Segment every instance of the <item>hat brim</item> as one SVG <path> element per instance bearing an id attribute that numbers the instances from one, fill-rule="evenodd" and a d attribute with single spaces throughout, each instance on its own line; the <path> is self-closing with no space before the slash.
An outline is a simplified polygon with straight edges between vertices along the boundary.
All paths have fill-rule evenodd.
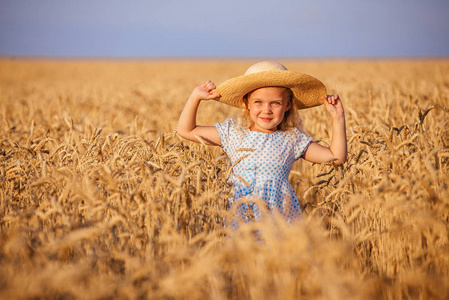
<path id="1" fill-rule="evenodd" d="M 243 97 L 250 92 L 263 87 L 285 87 L 291 89 L 293 93 L 293 101 L 295 101 L 298 109 L 302 109 L 317 106 L 323 103 L 321 97 L 327 95 L 326 88 L 322 82 L 311 76 L 296 72 L 285 70 L 270 70 L 234 77 L 222 83 L 214 91 L 222 96 L 215 100 L 225 104 L 240 108 L 244 108 Z"/>

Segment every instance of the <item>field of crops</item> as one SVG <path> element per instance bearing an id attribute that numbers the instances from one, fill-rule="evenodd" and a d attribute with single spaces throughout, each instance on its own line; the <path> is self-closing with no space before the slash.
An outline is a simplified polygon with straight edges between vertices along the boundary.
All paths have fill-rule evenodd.
<path id="1" fill-rule="evenodd" d="M 0 299 L 373 299 L 449 299 L 449 60 L 317 60 L 281 60 L 289 69 L 309 74 L 322 80 L 330 93 L 338 93 L 342 98 L 346 114 L 349 156 L 342 167 L 296 162 L 289 179 L 299 197 L 304 218 L 295 224 L 286 224 L 276 215 L 261 222 L 241 225 L 237 231 L 225 225 L 231 214 L 226 204 L 231 189 L 227 182 L 230 170 L 229 161 L 220 148 L 182 141 L 174 132 L 178 117 L 192 88 L 209 78 L 217 84 L 231 77 L 242 74 L 254 61 L 235 60 L 109 61 L 58 61 L 2 59 L 0 63 Z M 307 133 L 325 144 L 330 142 L 331 121 L 322 106 L 301 111 Z M 200 105 L 198 123 L 209 125 L 239 114 L 238 110 L 210 100 Z"/>

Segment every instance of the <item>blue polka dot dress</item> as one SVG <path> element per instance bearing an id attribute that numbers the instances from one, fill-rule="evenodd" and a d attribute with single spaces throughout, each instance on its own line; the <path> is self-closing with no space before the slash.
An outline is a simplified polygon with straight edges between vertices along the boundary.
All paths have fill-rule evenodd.
<path id="1" fill-rule="evenodd" d="M 277 131 L 273 133 L 265 133 L 253 131 L 239 127 L 233 119 L 229 118 L 222 123 L 215 124 L 225 153 L 230 157 L 233 167 L 230 179 L 233 189 L 234 198 L 230 200 L 232 204 L 242 198 L 256 198 L 264 201 L 269 211 L 277 211 L 283 215 L 288 222 L 293 221 L 301 216 L 301 210 L 297 196 L 288 180 L 288 176 L 294 161 L 300 158 L 304 153 L 312 140 L 312 138 L 296 129 L 285 131 Z M 253 202 L 248 201 L 248 205 L 240 202 L 237 212 L 245 220 L 259 220 L 261 216 L 260 208 Z"/>

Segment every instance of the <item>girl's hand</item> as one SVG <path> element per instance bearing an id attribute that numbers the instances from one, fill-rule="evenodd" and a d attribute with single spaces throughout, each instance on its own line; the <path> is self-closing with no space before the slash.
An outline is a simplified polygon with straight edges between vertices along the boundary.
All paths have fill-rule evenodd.
<path id="1" fill-rule="evenodd" d="M 216 88 L 215 84 L 211 81 L 209 80 L 194 88 L 191 95 L 192 98 L 192 96 L 198 100 L 209 100 L 214 99 L 220 97 L 220 94 L 212 92 L 216 89 Z"/>
<path id="2" fill-rule="evenodd" d="M 332 118 L 345 116 L 344 115 L 344 111 L 342 103 L 338 95 L 328 95 L 327 98 L 325 97 L 320 98 L 323 100 L 325 108 Z"/>
<path id="3" fill-rule="evenodd" d="M 346 128 L 344 112 L 342 103 L 338 95 L 329 95 L 326 97 L 322 97 L 325 108 L 332 118 L 332 139 L 330 147 L 326 147 L 314 142 L 311 143 L 304 154 L 304 158 L 309 161 L 315 163 L 322 163 L 330 160 L 334 160 L 334 163 L 338 165 L 343 164 L 347 159 L 347 145 Z"/>
<path id="4" fill-rule="evenodd" d="M 211 145 L 221 145 L 221 141 L 217 130 L 215 126 L 199 126 L 196 122 L 197 111 L 201 101 L 214 99 L 220 97 L 219 93 L 214 93 L 215 85 L 212 81 L 209 80 L 194 88 L 182 111 L 178 122 L 177 133 L 182 137 L 188 140 L 196 142 L 204 142 Z"/>

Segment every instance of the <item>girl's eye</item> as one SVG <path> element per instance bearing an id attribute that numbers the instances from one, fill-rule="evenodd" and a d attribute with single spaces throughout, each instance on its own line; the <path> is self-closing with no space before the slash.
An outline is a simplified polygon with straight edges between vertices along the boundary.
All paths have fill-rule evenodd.
<path id="1" fill-rule="evenodd" d="M 277 101 L 272 103 L 274 104 L 272 105 L 281 105 L 281 103 Z"/>

